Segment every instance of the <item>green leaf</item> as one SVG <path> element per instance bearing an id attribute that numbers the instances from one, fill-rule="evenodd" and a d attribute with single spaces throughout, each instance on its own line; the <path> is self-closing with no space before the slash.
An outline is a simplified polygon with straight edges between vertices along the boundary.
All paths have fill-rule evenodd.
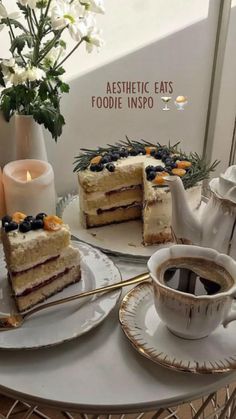
<path id="1" fill-rule="evenodd" d="M 61 39 L 59 42 L 59 45 L 65 49 L 66 49 L 66 42 L 65 41 Z"/>
<path id="2" fill-rule="evenodd" d="M 5 87 L 4 74 L 3 76 L 2 70 L 0 67 L 0 85 L 4 87 Z"/>
<path id="3" fill-rule="evenodd" d="M 57 69 L 51 68 L 48 72 L 48 76 L 51 77 L 58 77 L 64 74 L 65 72 L 64 68 L 62 67 L 61 67 Z"/>
<path id="4" fill-rule="evenodd" d="M 23 15 L 27 18 L 29 16 L 29 12 L 27 6 L 22 5 L 20 2 L 17 2 L 17 5 L 18 7 L 21 11 Z"/>
<path id="5" fill-rule="evenodd" d="M 21 24 L 21 23 L 14 19 L 8 18 L 2 18 L 1 21 L 2 24 L 7 24 L 5 25 L 9 26 L 9 22 L 10 20 L 10 24 L 14 26 L 16 28 L 20 29 L 27 34 L 30 32 Z"/>
<path id="6" fill-rule="evenodd" d="M 16 49 L 18 53 L 18 54 L 22 54 L 21 53 L 25 45 L 25 43 L 24 39 L 20 38 L 21 37 L 16 37 L 12 42 L 12 44 L 10 50 L 12 53 L 13 54 Z"/>
<path id="7" fill-rule="evenodd" d="M 40 97 L 42 101 L 46 100 L 48 96 L 48 86 L 46 81 L 45 81 L 41 82 L 41 83 L 39 87 L 39 91 L 38 92 Z"/>
<path id="8" fill-rule="evenodd" d="M 2 97 L 1 105 L 1 109 L 6 120 L 9 122 L 11 115 L 11 101 L 10 97 L 6 95 Z"/>
<path id="9" fill-rule="evenodd" d="M 27 44 L 29 48 L 31 48 L 33 44 L 33 40 L 31 36 L 27 34 L 23 34 L 14 38 L 14 39 L 12 42 L 12 44 L 10 50 L 12 53 L 13 54 L 16 49 L 19 55 L 21 53 L 25 46 Z"/>
<path id="10" fill-rule="evenodd" d="M 40 108 L 36 108 L 33 113 L 34 119 L 40 124 L 44 124 L 45 128 L 49 130 L 52 135 L 52 136 L 57 142 L 57 138 L 61 135 L 62 131 L 62 128 L 65 123 L 63 116 L 60 114 L 59 110 L 52 107 L 51 103 L 44 103 Z"/>
<path id="11" fill-rule="evenodd" d="M 64 93 L 69 93 L 70 87 L 67 83 L 62 82 L 59 86 L 61 92 Z"/>

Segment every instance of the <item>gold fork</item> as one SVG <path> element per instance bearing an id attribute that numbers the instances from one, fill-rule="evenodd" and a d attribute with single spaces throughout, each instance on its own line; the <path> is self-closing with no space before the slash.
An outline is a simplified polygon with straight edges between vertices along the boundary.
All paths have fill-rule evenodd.
<path id="1" fill-rule="evenodd" d="M 14 313 L 4 317 L 0 317 L 0 331 L 4 331 L 9 330 L 20 327 L 24 323 L 25 319 L 34 314 L 45 309 L 79 299 L 101 293 L 107 293 L 118 289 L 127 286 L 146 281 L 149 279 L 149 273 L 144 273 L 130 279 L 113 284 L 92 290 L 61 299 L 51 302 L 43 304 L 32 309 L 22 314 L 18 313 Z"/>

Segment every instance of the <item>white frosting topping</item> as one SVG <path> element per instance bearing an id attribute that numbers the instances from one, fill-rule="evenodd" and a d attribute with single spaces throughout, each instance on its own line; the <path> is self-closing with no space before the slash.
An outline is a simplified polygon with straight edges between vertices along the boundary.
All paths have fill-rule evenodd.
<path id="1" fill-rule="evenodd" d="M 59 229 L 55 231 L 49 231 L 42 229 L 35 230 L 31 230 L 25 233 L 23 233 L 18 230 L 12 231 L 8 233 L 7 234 L 9 238 L 10 242 L 13 247 L 16 245 L 21 244 L 28 245 L 28 242 L 35 240 L 39 241 L 43 238 L 44 239 L 53 234 L 59 234 L 63 231 L 68 231 L 69 227 L 65 224 L 60 226 L 60 229 Z"/>

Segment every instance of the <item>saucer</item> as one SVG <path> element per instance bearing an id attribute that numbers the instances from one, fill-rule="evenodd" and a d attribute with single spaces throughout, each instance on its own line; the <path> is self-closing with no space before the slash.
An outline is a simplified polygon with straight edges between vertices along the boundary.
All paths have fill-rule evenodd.
<path id="1" fill-rule="evenodd" d="M 123 299 L 119 311 L 119 319 L 124 332 L 134 347 L 140 354 L 161 365 L 174 370 L 201 374 L 222 373 L 228 372 L 236 369 L 236 322 L 232 322 L 227 328 L 219 327 L 210 335 L 206 338 L 195 340 L 188 340 L 177 337 L 171 333 L 160 319 L 155 309 L 154 304 L 153 288 L 151 284 L 147 282 L 134 287 Z"/>

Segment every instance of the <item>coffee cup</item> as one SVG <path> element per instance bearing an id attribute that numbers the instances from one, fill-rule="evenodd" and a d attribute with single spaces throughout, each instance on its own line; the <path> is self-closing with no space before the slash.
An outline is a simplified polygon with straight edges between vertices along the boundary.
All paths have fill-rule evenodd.
<path id="1" fill-rule="evenodd" d="M 173 245 L 173 246 L 159 250 L 152 255 L 148 262 L 148 267 L 153 283 L 155 308 L 160 318 L 170 331 L 181 338 L 190 339 L 198 339 L 206 337 L 215 330 L 218 326 L 223 325 L 225 328 L 231 321 L 236 320 L 236 310 L 233 311 L 232 306 L 233 300 L 236 296 L 236 263 L 232 258 L 213 249 L 196 246 L 186 245 Z"/>

